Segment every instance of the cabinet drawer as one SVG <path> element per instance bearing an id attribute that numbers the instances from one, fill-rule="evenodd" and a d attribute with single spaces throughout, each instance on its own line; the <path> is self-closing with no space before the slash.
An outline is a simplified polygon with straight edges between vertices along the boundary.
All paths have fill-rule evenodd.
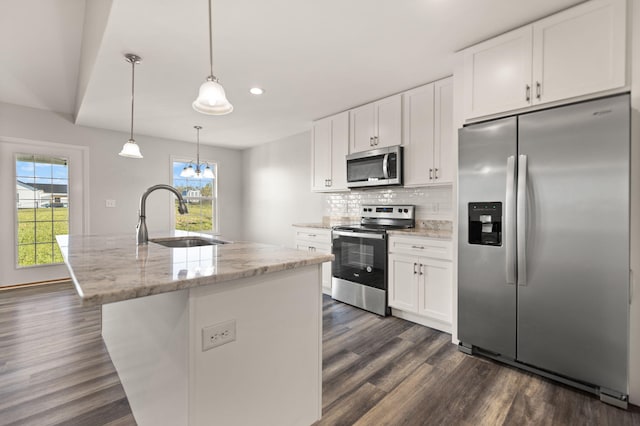
<path id="1" fill-rule="evenodd" d="M 331 245 L 325 244 L 316 243 L 305 241 L 296 241 L 296 248 L 300 250 L 322 253 L 331 254 Z"/>
<path id="2" fill-rule="evenodd" d="M 295 242 L 307 242 L 311 244 L 322 244 L 330 246 L 331 244 L 331 231 L 327 229 L 305 228 L 297 228 L 295 231 Z"/>
<path id="3" fill-rule="evenodd" d="M 452 261 L 452 242 L 418 237 L 390 236 L 388 248 L 389 253 L 399 253 L 432 258 Z"/>

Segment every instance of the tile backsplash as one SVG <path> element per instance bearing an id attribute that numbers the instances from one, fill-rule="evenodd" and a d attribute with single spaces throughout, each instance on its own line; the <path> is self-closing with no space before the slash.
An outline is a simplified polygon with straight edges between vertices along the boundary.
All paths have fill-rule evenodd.
<path id="1" fill-rule="evenodd" d="M 369 204 L 379 204 L 383 205 L 390 204 L 411 204 L 416 206 L 416 220 L 425 220 L 438 219 L 451 220 L 453 215 L 452 208 L 452 185 L 434 187 L 419 187 L 415 188 L 391 187 L 362 190 L 353 190 L 349 192 L 325 194 L 324 216 L 333 217 L 349 217 L 360 218 L 360 205 Z"/>

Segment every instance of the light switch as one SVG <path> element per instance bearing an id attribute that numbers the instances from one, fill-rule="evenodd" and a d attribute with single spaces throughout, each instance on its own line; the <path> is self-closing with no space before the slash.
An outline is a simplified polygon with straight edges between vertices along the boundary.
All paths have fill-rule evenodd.
<path id="1" fill-rule="evenodd" d="M 105 204 L 107 208 L 115 208 L 116 206 L 116 200 L 111 199 L 107 199 L 106 201 L 105 199 Z"/>

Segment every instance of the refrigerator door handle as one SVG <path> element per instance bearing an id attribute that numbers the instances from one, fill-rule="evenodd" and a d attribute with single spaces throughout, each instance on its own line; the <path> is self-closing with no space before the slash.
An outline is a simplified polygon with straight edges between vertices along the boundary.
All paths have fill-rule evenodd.
<path id="1" fill-rule="evenodd" d="M 517 259 L 517 277 L 518 285 L 523 286 L 527 285 L 527 273 L 526 269 L 527 265 L 526 244 L 527 210 L 527 155 L 519 155 L 518 166 L 517 206 Z"/>
<path id="2" fill-rule="evenodd" d="M 516 190 L 515 186 L 516 180 L 516 165 L 515 156 L 509 156 L 507 159 L 506 182 L 505 215 L 505 228 L 504 232 L 505 238 L 506 264 L 506 280 L 507 284 L 516 285 L 516 224 L 515 219 L 516 195 Z"/>

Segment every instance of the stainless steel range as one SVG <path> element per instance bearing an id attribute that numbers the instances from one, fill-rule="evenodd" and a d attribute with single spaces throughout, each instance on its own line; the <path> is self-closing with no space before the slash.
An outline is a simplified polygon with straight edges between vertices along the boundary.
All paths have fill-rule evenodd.
<path id="1" fill-rule="evenodd" d="M 411 205 L 386 205 L 382 206 L 364 205 L 361 208 L 361 220 L 359 225 L 333 227 L 332 236 L 332 252 L 335 258 L 332 264 L 332 298 L 383 316 L 388 315 L 387 294 L 388 283 L 387 274 L 387 229 L 411 228 L 415 227 L 415 207 Z"/>

